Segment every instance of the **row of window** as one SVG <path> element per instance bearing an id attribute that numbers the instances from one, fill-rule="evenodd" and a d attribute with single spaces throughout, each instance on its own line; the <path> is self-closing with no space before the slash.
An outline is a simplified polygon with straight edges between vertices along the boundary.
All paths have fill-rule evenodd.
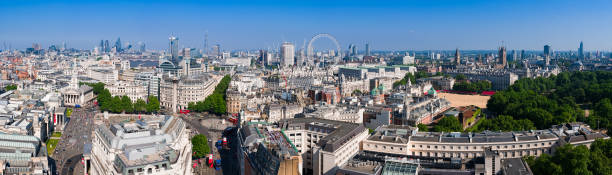
<path id="1" fill-rule="evenodd" d="M 466 153 L 446 152 L 412 152 L 411 156 L 432 157 L 450 157 L 473 158 L 482 156 L 482 154 L 478 152 L 479 153 Z M 501 156 L 506 157 L 514 157 L 533 156 L 537 156 L 543 153 L 546 153 L 551 154 L 551 150 L 549 149 L 540 149 L 536 150 L 516 151 L 505 151 L 501 152 Z"/>
<path id="2" fill-rule="evenodd" d="M 519 144 L 507 145 L 497 145 L 492 148 L 503 149 L 509 149 L 510 147 L 514 149 L 517 148 L 525 148 L 538 147 L 538 145 L 541 147 L 546 146 L 550 146 L 554 144 L 551 140 L 550 142 L 530 143 Z M 483 149 L 484 146 L 448 146 L 449 149 L 453 150 L 454 149 L 462 150 L 462 149 L 466 150 L 470 150 L 470 148 L 475 149 Z M 446 145 L 439 146 L 437 145 L 418 145 L 418 149 L 419 148 L 423 148 L 432 149 L 430 148 L 436 149 L 440 149 L 444 150 L 448 148 L 447 147 Z M 412 149 L 417 147 L 417 145 L 411 145 Z"/>

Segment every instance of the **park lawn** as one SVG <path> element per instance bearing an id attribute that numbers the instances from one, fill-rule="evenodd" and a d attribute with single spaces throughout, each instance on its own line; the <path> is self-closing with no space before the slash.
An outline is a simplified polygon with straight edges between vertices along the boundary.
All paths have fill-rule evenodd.
<path id="1" fill-rule="evenodd" d="M 53 132 L 51 137 L 61 137 L 62 135 L 62 133 L 60 132 Z"/>
<path id="2" fill-rule="evenodd" d="M 46 144 L 47 146 L 48 153 L 49 155 L 53 155 L 55 149 L 57 144 L 58 144 L 59 140 L 57 139 L 49 139 Z"/>

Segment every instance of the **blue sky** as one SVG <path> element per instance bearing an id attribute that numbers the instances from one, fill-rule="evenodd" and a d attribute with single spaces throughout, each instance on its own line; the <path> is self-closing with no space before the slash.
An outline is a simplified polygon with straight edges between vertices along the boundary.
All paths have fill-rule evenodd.
<path id="1" fill-rule="evenodd" d="M 0 43 L 9 43 L 15 48 L 29 47 L 36 42 L 46 47 L 66 41 L 70 47 L 91 49 L 102 39 L 108 39 L 111 43 L 119 37 L 125 42 L 145 42 L 149 48 L 166 50 L 170 34 L 178 36 L 182 47 L 203 47 L 204 33 L 208 31 L 209 45 L 220 44 L 225 50 L 268 48 L 276 47 L 283 41 L 295 42 L 299 49 L 303 42 L 318 33 L 330 33 L 336 37 L 344 49 L 351 43 L 362 49 L 367 41 L 376 50 L 475 49 L 494 49 L 503 42 L 509 49 L 541 50 L 544 44 L 550 44 L 556 50 L 576 50 L 580 41 L 584 41 L 586 50 L 612 50 L 612 14 L 610 10 L 612 1 L 545 0 L 539 1 L 528 0 L 504 1 L 493 0 L 473 1 L 408 1 L 361 0 L 255 1 L 218 0 L 214 1 L 90 1 L 49 1 L 0 0 Z M 321 40 L 316 43 L 319 47 L 330 47 L 332 42 Z"/>

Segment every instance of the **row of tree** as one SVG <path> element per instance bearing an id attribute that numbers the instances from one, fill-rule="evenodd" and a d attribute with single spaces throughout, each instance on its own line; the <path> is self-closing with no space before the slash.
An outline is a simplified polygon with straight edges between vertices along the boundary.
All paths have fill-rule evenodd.
<path id="1" fill-rule="evenodd" d="M 492 86 L 491 82 L 484 80 L 479 80 L 481 81 L 472 82 L 462 81 L 454 84 L 453 86 L 453 90 L 456 91 L 478 92 L 486 91 L 490 90 Z"/>
<path id="2" fill-rule="evenodd" d="M 522 131 L 536 129 L 533 123 L 529 120 L 525 119 L 515 120 L 510 116 L 506 116 L 502 115 L 492 119 L 486 119 L 486 117 L 482 117 L 475 125 L 470 128 L 463 130 L 462 125 L 458 118 L 453 116 L 448 116 L 441 119 L 438 123 L 433 126 L 432 131 L 439 132 L 481 132 L 486 130 L 493 131 Z M 428 125 L 420 124 L 416 126 L 419 128 L 419 131 L 429 131 Z"/>
<path id="3" fill-rule="evenodd" d="M 409 72 L 405 74 L 405 76 L 400 80 L 393 83 L 393 88 L 394 88 L 401 85 L 405 85 L 409 82 L 407 81 L 410 80 L 412 84 L 415 84 L 417 79 L 431 77 L 432 75 L 426 72 L 420 71 L 418 71 L 414 73 L 415 74 Z M 443 76 L 444 74 L 440 72 L 437 72 L 434 76 Z"/>
<path id="4" fill-rule="evenodd" d="M 105 84 L 100 82 L 98 83 L 85 83 L 81 82 L 80 85 L 87 85 L 93 88 L 93 93 L 97 95 L 97 101 L 101 111 L 108 111 L 114 113 L 119 113 L 123 112 L 128 113 L 153 113 L 159 111 L 160 107 L 159 100 L 154 96 L 148 96 L 147 101 L 142 100 L 144 99 L 138 99 L 134 104 L 128 96 L 112 96 L 109 90 L 104 88 Z"/>
<path id="5" fill-rule="evenodd" d="M 515 120 L 510 116 L 500 115 L 495 118 L 491 119 L 481 118 L 479 122 L 470 129 L 473 132 L 481 132 L 485 130 L 494 131 L 524 131 L 529 130 L 536 129 L 533 123 L 529 120 L 525 119 Z"/>
<path id="6" fill-rule="evenodd" d="M 216 114 L 220 115 L 225 114 L 227 110 L 226 103 L 226 92 L 228 87 L 231 80 L 230 75 L 225 75 L 216 87 L 213 93 L 207 97 L 206 97 L 204 101 L 200 101 L 193 103 L 193 102 L 188 104 L 188 110 L 196 112 L 207 112 Z"/>
<path id="7" fill-rule="evenodd" d="M 570 144 L 563 145 L 556 150 L 553 156 L 546 154 L 542 154 L 540 157 L 536 158 L 532 156 L 525 159 L 534 174 L 543 175 L 555 175 L 559 174 L 572 175 L 608 175 L 612 174 L 612 139 L 597 139 L 589 148 L 584 145 L 574 146 Z"/>
<path id="8" fill-rule="evenodd" d="M 582 121 L 588 123 L 593 128 L 612 129 L 612 114 L 606 111 L 612 111 L 612 106 L 609 99 L 612 99 L 612 72 L 597 71 L 595 72 L 564 72 L 557 75 L 546 78 L 539 77 L 534 79 L 528 78 L 518 80 L 514 84 L 504 91 L 498 92 L 489 99 L 487 106 L 488 110 L 499 115 L 506 115 L 511 116 L 515 119 L 527 119 L 533 122 L 536 127 L 541 129 L 548 128 L 552 125 L 557 124 L 578 121 Z M 587 118 L 584 113 L 581 107 L 592 108 L 594 112 Z"/>

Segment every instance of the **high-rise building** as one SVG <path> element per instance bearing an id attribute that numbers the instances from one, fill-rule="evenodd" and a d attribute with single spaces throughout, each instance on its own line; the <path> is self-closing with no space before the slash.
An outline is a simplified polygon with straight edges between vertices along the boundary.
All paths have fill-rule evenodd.
<path id="1" fill-rule="evenodd" d="M 500 64 L 505 67 L 506 65 L 507 67 L 507 55 L 506 48 L 503 46 L 501 46 L 499 50 L 499 54 L 498 52 L 499 57 L 498 64 Z"/>
<path id="2" fill-rule="evenodd" d="M 178 65 L 179 61 L 179 54 L 178 56 L 179 48 L 179 39 L 176 37 L 172 36 L 169 38 L 170 44 L 169 42 L 170 46 L 171 62 L 172 62 L 176 65 Z"/>
<path id="3" fill-rule="evenodd" d="M 371 52 L 370 54 L 370 48 L 369 43 L 366 43 L 365 46 L 365 56 L 370 56 Z"/>
<path id="4" fill-rule="evenodd" d="M 355 45 L 353 45 L 352 50 L 352 54 L 353 56 L 357 56 L 358 55 L 357 46 Z"/>
<path id="5" fill-rule="evenodd" d="M 101 40 L 100 43 L 99 47 L 101 52 L 105 52 L 104 44 L 104 40 Z"/>
<path id="6" fill-rule="evenodd" d="M 139 50 L 141 52 L 145 52 L 146 51 L 146 47 L 145 43 L 141 42 L 138 43 L 140 47 Z"/>
<path id="7" fill-rule="evenodd" d="M 455 60 L 454 60 L 457 65 L 461 64 L 460 63 L 460 53 L 458 48 L 457 47 L 455 54 Z"/>
<path id="8" fill-rule="evenodd" d="M 280 50 L 280 57 L 282 66 L 288 67 L 293 65 L 294 63 L 294 57 L 295 47 L 292 43 L 286 42 L 282 44 Z"/>
<path id="9" fill-rule="evenodd" d="M 520 56 L 521 60 L 524 60 L 526 57 L 525 50 L 521 50 L 521 52 Z"/>
<path id="10" fill-rule="evenodd" d="M 205 34 L 204 43 L 204 53 L 207 57 L 209 53 L 208 50 L 208 33 L 206 30 Z"/>
<path id="11" fill-rule="evenodd" d="M 107 40 L 105 40 L 104 45 L 104 51 L 106 52 L 110 52 L 111 48 L 110 47 L 109 41 Z"/>
<path id="12" fill-rule="evenodd" d="M 119 37 L 116 41 L 115 46 L 113 47 L 115 47 L 117 52 L 121 52 L 122 51 L 122 47 L 120 38 Z"/>
<path id="13" fill-rule="evenodd" d="M 578 51 L 578 56 L 580 59 L 584 59 L 584 50 L 583 43 L 581 40 Z"/>
<path id="14" fill-rule="evenodd" d="M 221 49 L 219 44 L 215 44 L 217 45 L 214 45 L 212 51 L 213 51 L 212 55 L 216 57 L 221 57 L 222 53 L 221 54 Z"/>
<path id="15" fill-rule="evenodd" d="M 543 55 L 546 56 L 551 56 L 552 54 L 551 46 L 549 45 L 545 45 L 544 48 Z"/>

